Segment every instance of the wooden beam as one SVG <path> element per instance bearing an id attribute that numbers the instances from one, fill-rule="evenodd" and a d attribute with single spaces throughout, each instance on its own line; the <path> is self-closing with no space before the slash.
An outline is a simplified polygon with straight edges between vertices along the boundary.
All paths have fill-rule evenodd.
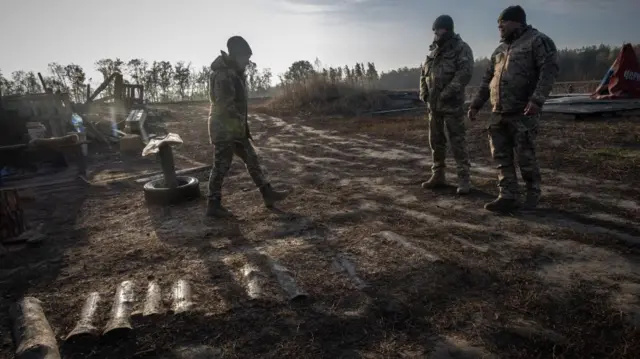
<path id="1" fill-rule="evenodd" d="M 119 73 L 113 73 L 98 87 L 88 99 L 87 102 L 90 102 L 94 100 L 97 96 L 99 94 L 103 91 L 116 76 Z"/>

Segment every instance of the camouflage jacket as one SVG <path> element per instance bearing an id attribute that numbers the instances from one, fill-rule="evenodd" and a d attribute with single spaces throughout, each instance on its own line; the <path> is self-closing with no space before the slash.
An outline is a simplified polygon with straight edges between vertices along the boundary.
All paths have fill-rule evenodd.
<path id="1" fill-rule="evenodd" d="M 425 100 L 430 111 L 436 113 L 460 114 L 464 112 L 463 107 L 465 99 L 465 89 L 472 77 L 474 61 L 472 49 L 457 34 L 440 46 L 431 46 L 432 52 L 427 56 L 421 71 L 420 82 L 420 98 Z"/>
<path id="2" fill-rule="evenodd" d="M 221 50 L 221 55 L 212 62 L 211 67 L 211 72 L 209 84 L 210 111 L 209 120 L 209 134 L 211 143 L 232 141 L 249 137 L 247 118 L 248 108 L 248 97 L 246 83 L 246 78 L 243 72 L 237 70 L 226 53 Z"/>
<path id="3" fill-rule="evenodd" d="M 500 44 L 491 56 L 491 62 L 484 76 L 480 87 L 470 107 L 476 109 L 481 109 L 489 98 L 491 101 L 492 111 L 496 113 L 522 113 L 528 102 L 532 101 L 542 107 L 551 90 L 559 71 L 556 46 L 550 38 L 528 25 L 513 41 L 506 41 Z"/>

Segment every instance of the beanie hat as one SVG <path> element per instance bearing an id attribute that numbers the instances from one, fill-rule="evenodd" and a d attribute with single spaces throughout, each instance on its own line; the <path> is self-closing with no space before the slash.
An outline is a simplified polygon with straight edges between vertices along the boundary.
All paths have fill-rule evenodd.
<path id="1" fill-rule="evenodd" d="M 438 17 L 437 17 L 433 24 L 433 26 L 432 30 L 443 29 L 450 31 L 453 31 L 454 27 L 454 23 L 452 18 L 448 15 L 442 15 Z"/>
<path id="2" fill-rule="evenodd" d="M 498 21 L 512 21 L 517 22 L 522 24 L 526 24 L 526 14 L 523 8 L 518 5 L 510 6 L 503 10 L 499 17 L 498 16 Z"/>
<path id="3" fill-rule="evenodd" d="M 227 40 L 227 48 L 230 55 L 235 56 L 237 55 L 242 56 L 252 56 L 252 51 L 248 43 L 243 37 L 239 36 L 233 36 Z"/>

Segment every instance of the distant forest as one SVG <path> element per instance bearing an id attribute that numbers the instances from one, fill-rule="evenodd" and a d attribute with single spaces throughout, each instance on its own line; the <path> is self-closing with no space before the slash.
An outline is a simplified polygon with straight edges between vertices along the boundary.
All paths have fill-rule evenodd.
<path id="1" fill-rule="evenodd" d="M 125 77 L 125 82 L 145 85 L 146 95 L 150 101 L 187 100 L 206 99 L 208 82 L 210 72 L 209 65 L 197 68 L 183 61 L 172 63 L 168 61 L 148 61 L 141 59 L 133 59 L 126 61 L 116 58 L 96 60 L 95 68 L 105 79 L 115 72 L 121 72 Z M 285 73 L 279 76 L 279 85 L 272 87 L 273 74 L 269 68 L 259 69 L 256 63 L 252 63 L 247 70 L 248 86 L 252 96 L 269 95 L 282 84 L 305 80 L 311 76 L 322 76 L 334 82 L 345 82 L 390 90 L 408 90 L 417 88 L 420 70 L 419 65 L 413 68 L 407 67 L 380 73 L 373 62 L 359 63 L 342 67 L 323 67 L 321 62 L 317 58 L 314 63 L 307 60 L 300 60 L 293 63 Z M 560 50 L 559 56 L 560 68 L 558 82 L 600 80 L 609 68 L 620 51 L 620 47 L 601 45 L 580 48 Z M 81 66 L 74 64 L 63 65 L 51 62 L 46 70 L 41 71 L 46 87 L 69 93 L 75 102 L 84 102 L 86 95 L 87 74 Z M 3 95 L 35 93 L 45 92 L 35 71 L 15 71 L 10 74 L 3 74 L 0 69 L 0 89 Z M 471 86 L 478 85 L 489 61 L 486 57 L 476 60 Z M 104 91 L 104 95 L 111 95 L 114 88 L 110 86 Z M 636 53 L 640 55 L 640 44 L 635 44 Z M 99 84 L 93 80 L 92 88 Z"/>
<path id="2" fill-rule="evenodd" d="M 592 46 L 575 49 L 564 49 L 559 51 L 559 63 L 560 71 L 557 82 L 591 81 L 593 80 L 600 81 L 604 76 L 621 50 L 621 46 L 616 47 L 605 45 Z M 405 67 L 385 73 L 380 76 L 380 85 L 382 88 L 395 89 L 400 89 L 417 88 L 416 81 L 420 73 L 420 67 L 412 68 Z M 478 86 L 487 67 L 490 60 L 487 58 L 480 58 L 475 61 L 474 71 L 470 86 Z M 634 47 L 636 53 L 640 59 L 640 44 L 635 44 Z"/>

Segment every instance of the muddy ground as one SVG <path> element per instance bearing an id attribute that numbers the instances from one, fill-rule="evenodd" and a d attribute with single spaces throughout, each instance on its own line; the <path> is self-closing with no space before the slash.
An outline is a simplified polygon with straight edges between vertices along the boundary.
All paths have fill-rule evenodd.
<path id="1" fill-rule="evenodd" d="M 635 358 L 640 350 L 640 122 L 637 118 L 584 121 L 545 117 L 538 142 L 545 194 L 538 212 L 501 216 L 487 212 L 481 207 L 498 193 L 484 128 L 486 115 L 470 125 L 468 136 L 472 155 L 474 192 L 465 198 L 456 196 L 454 187 L 434 192 L 422 190 L 418 184 L 428 177 L 430 162 L 425 121 L 420 116 L 322 119 L 282 118 L 261 115 L 253 117 L 251 126 L 260 157 L 275 187 L 293 192 L 276 210 L 265 209 L 241 162 L 237 158 L 224 187 L 225 203 L 238 217 L 228 221 L 205 219 L 205 199 L 167 209 L 149 208 L 144 203 L 141 185 L 129 181 L 80 187 L 72 191 L 42 193 L 26 205 L 31 222 L 43 221 L 47 239 L 41 246 L 13 252 L 1 259 L 0 358 L 11 357 L 14 348 L 6 315 L 8 306 L 23 294 L 41 298 L 49 320 L 60 341 L 73 329 L 86 295 L 96 290 L 102 297 L 97 325 L 105 325 L 117 284 L 127 279 L 135 282 L 137 310 L 141 307 L 149 280 L 159 281 L 168 306 L 170 287 L 176 279 L 185 279 L 193 286 L 195 307 L 192 314 L 165 316 L 135 325 L 133 336 L 118 343 L 102 340 L 88 348 L 64 347 L 66 358 L 174 358 L 176 350 L 207 345 L 208 357 L 255 358 Z M 177 152 L 197 162 L 211 163 L 211 154 L 205 122 L 208 108 L 203 104 L 170 105 L 173 116 L 166 125 L 187 142 Z M 287 268 L 306 297 L 290 300 L 272 270 L 274 262 Z M 263 281 L 263 296 L 252 299 L 244 272 L 249 264 Z M 197 173 L 204 194 L 208 172 Z"/>

